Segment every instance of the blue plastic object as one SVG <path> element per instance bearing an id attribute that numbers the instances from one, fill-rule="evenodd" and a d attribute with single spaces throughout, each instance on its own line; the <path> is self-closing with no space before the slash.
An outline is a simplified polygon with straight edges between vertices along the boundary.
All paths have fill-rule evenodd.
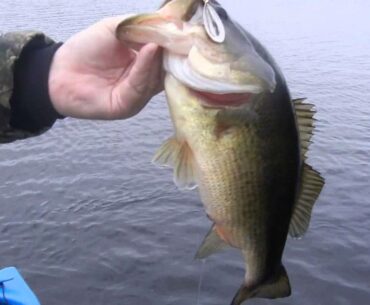
<path id="1" fill-rule="evenodd" d="M 40 303 L 35 295 L 30 288 L 26 283 L 19 272 L 15 267 L 10 267 L 0 270 L 0 305 L 40 305 Z"/>

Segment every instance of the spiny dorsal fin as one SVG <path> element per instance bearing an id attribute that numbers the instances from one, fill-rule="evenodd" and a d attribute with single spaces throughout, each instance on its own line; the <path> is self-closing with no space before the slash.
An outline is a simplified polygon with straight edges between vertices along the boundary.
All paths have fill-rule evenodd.
<path id="1" fill-rule="evenodd" d="M 307 103 L 302 102 L 306 99 L 300 98 L 302 99 L 297 99 L 293 100 L 294 107 L 295 107 L 298 126 L 300 137 L 300 141 L 301 155 L 303 160 L 307 159 L 306 158 L 306 154 L 311 143 L 311 140 L 314 129 L 314 121 L 315 123 L 314 115 L 316 112 L 314 109 L 314 105 Z"/>
<path id="2" fill-rule="evenodd" d="M 323 187 L 325 182 L 319 173 L 310 166 L 306 164 L 304 164 L 302 173 L 300 190 L 298 199 L 295 205 L 293 210 L 293 214 L 290 225 L 289 232 L 290 236 L 294 238 L 298 238 L 303 236 L 308 229 L 312 211 L 314 203 L 315 203 Z"/>
<path id="3" fill-rule="evenodd" d="M 213 254 L 222 250 L 228 246 L 218 235 L 215 229 L 215 225 L 212 225 L 211 229 L 209 231 L 204 239 L 195 256 L 196 259 L 203 259 Z"/>
<path id="4" fill-rule="evenodd" d="M 174 181 L 177 186 L 181 189 L 193 189 L 198 186 L 195 181 L 195 176 L 193 162 L 193 156 L 191 150 L 186 141 L 179 142 L 176 138 L 171 138 L 166 141 L 162 145 L 155 155 L 152 161 L 154 163 L 161 166 L 168 166 L 174 168 Z"/>

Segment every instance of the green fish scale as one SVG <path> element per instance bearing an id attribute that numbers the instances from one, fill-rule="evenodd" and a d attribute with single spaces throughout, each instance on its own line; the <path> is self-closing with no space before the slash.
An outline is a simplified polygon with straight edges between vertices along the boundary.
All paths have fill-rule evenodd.
<path id="1" fill-rule="evenodd" d="M 199 142 L 200 146 L 196 150 L 196 159 L 198 166 L 199 183 L 202 200 L 210 217 L 218 225 L 225 229 L 232 245 L 248 252 L 252 251 L 260 253 L 265 250 L 260 248 L 265 235 L 266 211 L 266 197 L 261 172 L 262 168 L 262 161 L 258 153 L 258 138 L 248 127 L 233 127 L 222 137 L 215 139 L 211 132 Z"/>

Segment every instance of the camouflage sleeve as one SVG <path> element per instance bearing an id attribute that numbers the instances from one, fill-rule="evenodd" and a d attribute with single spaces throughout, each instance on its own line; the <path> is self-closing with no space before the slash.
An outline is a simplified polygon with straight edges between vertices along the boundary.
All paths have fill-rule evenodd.
<path id="1" fill-rule="evenodd" d="M 42 33 L 29 31 L 30 32 L 16 32 L 0 35 L 0 143 L 12 142 L 12 141 L 32 136 L 39 134 L 45 130 L 41 130 L 36 133 L 29 132 L 12 128 L 10 124 L 11 108 L 10 100 L 13 92 L 14 68 L 15 63 L 21 55 L 23 50 L 30 45 L 34 47 L 41 47 L 49 45 L 54 42 Z"/>

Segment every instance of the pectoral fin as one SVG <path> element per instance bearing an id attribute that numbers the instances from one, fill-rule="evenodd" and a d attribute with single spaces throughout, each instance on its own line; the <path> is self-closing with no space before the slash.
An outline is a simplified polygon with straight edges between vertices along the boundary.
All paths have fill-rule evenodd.
<path id="1" fill-rule="evenodd" d="M 195 256 L 196 259 L 202 259 L 222 250 L 227 247 L 228 247 L 228 244 L 221 239 L 217 233 L 217 230 L 215 229 L 215 225 L 213 225 L 207 234 L 197 252 Z"/>
<path id="2" fill-rule="evenodd" d="M 174 181 L 177 186 L 181 189 L 193 189 L 197 187 L 195 176 L 193 156 L 192 152 L 189 146 L 185 140 L 181 142 L 175 138 L 170 138 L 163 144 L 157 152 L 153 159 L 153 163 L 163 166 L 168 166 L 174 168 Z"/>

